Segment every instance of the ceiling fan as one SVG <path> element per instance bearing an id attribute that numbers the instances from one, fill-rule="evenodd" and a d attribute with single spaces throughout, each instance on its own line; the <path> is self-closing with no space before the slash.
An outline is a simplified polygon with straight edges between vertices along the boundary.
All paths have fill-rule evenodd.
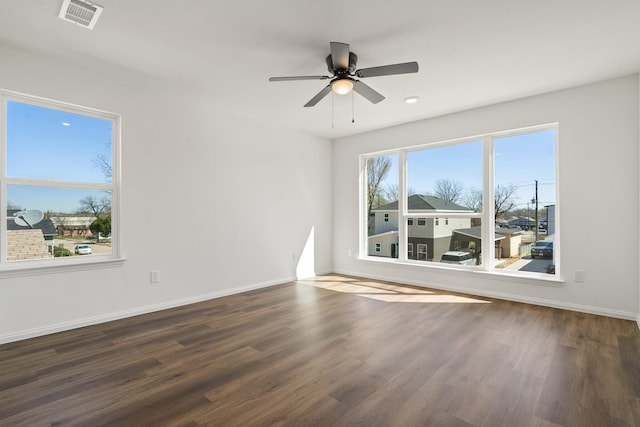
<path id="1" fill-rule="evenodd" d="M 270 77 L 269 81 L 319 80 L 330 80 L 329 84 L 304 105 L 304 107 L 313 107 L 330 92 L 342 95 L 354 91 L 361 95 L 374 104 L 381 102 L 385 97 L 361 81 L 353 77 L 364 78 L 418 72 L 418 62 L 410 62 L 360 69 L 356 70 L 357 58 L 356 54 L 350 51 L 349 44 L 337 42 L 330 42 L 330 48 L 331 52 L 326 59 L 328 70 L 332 75 L 276 77 Z"/>

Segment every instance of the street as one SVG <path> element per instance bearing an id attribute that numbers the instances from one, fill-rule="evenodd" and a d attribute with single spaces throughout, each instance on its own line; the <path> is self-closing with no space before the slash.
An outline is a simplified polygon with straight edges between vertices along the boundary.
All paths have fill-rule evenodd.
<path id="1" fill-rule="evenodd" d="M 112 250 L 110 244 L 104 243 L 97 243 L 89 241 L 66 240 L 62 239 L 55 239 L 55 246 L 59 248 L 61 244 L 64 248 L 69 250 L 75 254 L 74 250 L 76 245 L 81 244 L 85 244 L 90 246 L 92 250 L 92 254 L 111 254 Z"/>

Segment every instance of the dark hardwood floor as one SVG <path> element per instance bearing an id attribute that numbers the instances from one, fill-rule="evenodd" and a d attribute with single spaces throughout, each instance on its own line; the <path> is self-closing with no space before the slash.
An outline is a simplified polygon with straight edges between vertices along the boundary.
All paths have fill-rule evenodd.
<path id="1" fill-rule="evenodd" d="M 0 425 L 5 426 L 201 426 L 548 426 L 640 426 L 640 334 L 634 322 L 567 311 L 341 276 L 323 276 L 164 311 L 0 346 Z"/>

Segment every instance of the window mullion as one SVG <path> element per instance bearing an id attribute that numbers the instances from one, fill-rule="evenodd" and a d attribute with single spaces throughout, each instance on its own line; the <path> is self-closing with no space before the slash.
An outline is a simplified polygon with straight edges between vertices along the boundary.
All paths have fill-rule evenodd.
<path id="1" fill-rule="evenodd" d="M 399 260 L 407 260 L 407 252 L 408 250 L 406 233 L 407 231 L 406 217 L 407 211 L 406 202 L 407 198 L 406 175 L 406 150 L 401 150 L 398 154 L 398 172 L 399 176 L 398 209 L 398 241 Z"/>
<path id="2" fill-rule="evenodd" d="M 55 180 L 31 178 L 5 177 L 4 179 L 4 183 L 10 185 L 32 186 L 56 188 L 65 188 L 84 189 L 97 190 L 112 191 L 115 185 L 112 183 L 97 183 L 87 182 L 71 181 Z"/>
<path id="3" fill-rule="evenodd" d="M 489 136 L 483 139 L 483 202 L 483 216 L 482 223 L 487 225 L 482 228 L 482 247 L 483 259 L 482 268 L 486 270 L 493 270 L 493 266 L 495 258 L 495 246 L 494 242 L 495 230 L 494 175 L 494 148 L 493 137 Z"/>

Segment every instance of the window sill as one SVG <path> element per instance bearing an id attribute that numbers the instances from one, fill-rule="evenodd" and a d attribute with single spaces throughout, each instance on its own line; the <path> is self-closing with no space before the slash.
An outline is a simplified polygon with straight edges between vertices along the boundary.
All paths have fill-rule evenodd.
<path id="1" fill-rule="evenodd" d="M 397 266 L 407 267 L 418 270 L 428 270 L 442 272 L 450 272 L 476 278 L 480 275 L 484 276 L 489 279 L 493 279 L 503 281 L 517 282 L 521 284 L 542 285 L 556 287 L 563 286 L 566 282 L 556 274 L 552 275 L 545 273 L 529 273 L 503 272 L 499 270 L 488 271 L 481 269 L 481 266 L 476 267 L 472 266 L 460 268 L 449 265 L 441 265 L 431 262 L 427 263 L 406 261 L 401 261 L 396 259 L 366 256 L 367 257 L 359 257 L 357 261 L 368 263 L 379 263 Z"/>
<path id="2" fill-rule="evenodd" d="M 117 258 L 110 256 L 93 256 L 89 259 L 75 260 L 57 260 L 54 264 L 51 260 L 41 261 L 23 261 L 14 262 L 0 266 L 0 280 L 10 278 L 38 275 L 46 275 L 56 273 L 63 273 L 75 271 L 94 270 L 100 268 L 122 267 L 127 258 Z"/>

